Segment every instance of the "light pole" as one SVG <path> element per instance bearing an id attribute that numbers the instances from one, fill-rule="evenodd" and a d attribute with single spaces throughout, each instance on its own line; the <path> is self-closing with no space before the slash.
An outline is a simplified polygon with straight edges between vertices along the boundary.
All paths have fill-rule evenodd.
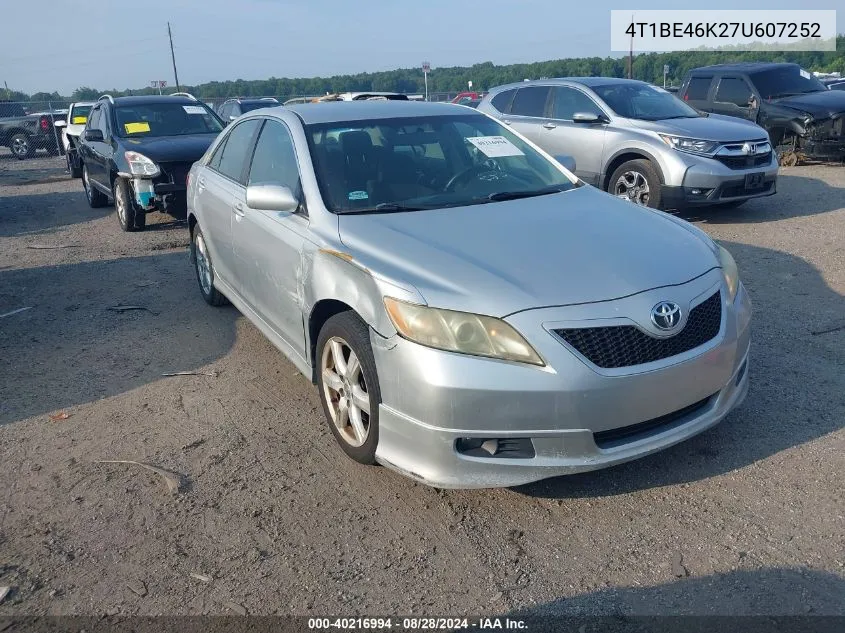
<path id="1" fill-rule="evenodd" d="M 425 91 L 425 101 L 429 101 L 428 84 L 427 79 L 431 69 L 430 63 L 426 61 L 422 63 L 422 70 L 424 75 Z"/>

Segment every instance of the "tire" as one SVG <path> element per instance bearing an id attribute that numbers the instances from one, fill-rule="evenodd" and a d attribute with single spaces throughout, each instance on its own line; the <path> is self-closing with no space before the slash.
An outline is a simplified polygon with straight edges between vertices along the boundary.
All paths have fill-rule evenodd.
<path id="1" fill-rule="evenodd" d="M 66 153 L 67 170 L 71 177 L 75 179 L 82 177 L 82 170 L 77 152 L 70 151 Z"/>
<path id="2" fill-rule="evenodd" d="M 352 459 L 363 464 L 374 464 L 378 441 L 378 406 L 381 401 L 377 371 L 371 347 L 368 327 L 355 312 L 347 311 L 331 317 L 323 326 L 318 337 L 316 349 L 317 381 L 320 399 L 330 428 L 342 450 Z M 337 352 L 343 356 L 342 370 L 335 360 Z M 351 367 L 352 353 L 359 360 Z M 367 411 L 361 405 L 364 394 Z M 350 391 L 357 396 L 349 397 Z"/>
<path id="3" fill-rule="evenodd" d="M 35 153 L 35 148 L 27 135 L 20 132 L 13 135 L 9 141 L 9 148 L 14 156 L 19 160 L 23 160 L 27 158 L 31 158 Z"/>
<path id="4" fill-rule="evenodd" d="M 607 192 L 620 198 L 624 197 L 634 203 L 639 205 L 657 209 L 662 208 L 661 191 L 662 182 L 658 172 L 652 163 L 645 159 L 636 159 L 624 163 L 615 170 L 609 179 Z"/>
<path id="5" fill-rule="evenodd" d="M 108 202 L 107 196 L 98 190 L 90 183 L 87 165 L 83 165 L 82 174 L 83 187 L 90 207 L 93 208 L 100 208 L 106 206 Z"/>
<path id="6" fill-rule="evenodd" d="M 114 197 L 116 214 L 121 228 L 124 232 L 132 232 L 144 230 L 145 226 L 146 215 L 142 210 L 137 208 L 131 195 L 129 184 L 125 178 L 117 177 L 114 183 L 113 195 Z"/>
<path id="7" fill-rule="evenodd" d="M 225 305 L 229 303 L 225 296 L 214 287 L 214 274 L 213 263 L 201 230 L 197 224 L 192 232 L 190 250 L 190 258 L 195 270 L 200 291 L 205 301 L 210 305 L 217 307 Z"/>

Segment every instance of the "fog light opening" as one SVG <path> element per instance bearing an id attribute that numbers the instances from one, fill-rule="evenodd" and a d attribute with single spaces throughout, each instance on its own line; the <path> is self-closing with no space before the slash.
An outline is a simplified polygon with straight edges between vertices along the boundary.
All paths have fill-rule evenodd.
<path id="1" fill-rule="evenodd" d="M 529 459 L 536 456 L 533 444 L 530 438 L 458 438 L 455 444 L 456 451 L 462 455 L 479 458 L 500 458 Z"/>

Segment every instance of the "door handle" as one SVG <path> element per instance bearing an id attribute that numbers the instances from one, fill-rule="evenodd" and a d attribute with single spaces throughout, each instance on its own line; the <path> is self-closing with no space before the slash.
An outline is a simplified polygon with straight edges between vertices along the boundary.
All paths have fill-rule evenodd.
<path id="1" fill-rule="evenodd" d="M 233 210 L 235 215 L 241 218 L 245 216 L 244 206 L 240 203 L 236 203 L 234 206 Z"/>
<path id="2" fill-rule="evenodd" d="M 555 123 L 550 122 L 546 122 L 541 126 L 549 130 L 554 129 L 557 127 Z"/>

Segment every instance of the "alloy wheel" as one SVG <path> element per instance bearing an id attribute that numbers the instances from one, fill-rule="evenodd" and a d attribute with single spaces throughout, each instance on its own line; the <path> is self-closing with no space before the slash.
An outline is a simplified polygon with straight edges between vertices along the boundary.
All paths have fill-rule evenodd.
<path id="1" fill-rule="evenodd" d="M 12 142 L 12 152 L 17 156 L 27 156 L 29 152 L 29 143 L 25 138 L 21 137 L 16 137 Z"/>
<path id="2" fill-rule="evenodd" d="M 328 340 L 323 349 L 321 364 L 323 394 L 332 418 L 332 422 L 345 442 L 354 447 L 362 446 L 366 441 L 369 434 L 370 424 L 370 398 L 359 358 L 343 338 L 335 336 Z"/>
<path id="3" fill-rule="evenodd" d="M 619 178 L 615 184 L 613 193 L 619 198 L 629 201 L 642 206 L 647 206 L 649 201 L 650 194 L 650 190 L 648 182 L 645 176 L 641 172 L 630 170 L 623 173 Z"/>
<path id="4" fill-rule="evenodd" d="M 212 290 L 212 276 L 207 253 L 206 246 L 202 234 L 197 234 L 195 238 L 195 263 L 197 270 L 199 280 L 204 294 L 210 295 Z"/>

